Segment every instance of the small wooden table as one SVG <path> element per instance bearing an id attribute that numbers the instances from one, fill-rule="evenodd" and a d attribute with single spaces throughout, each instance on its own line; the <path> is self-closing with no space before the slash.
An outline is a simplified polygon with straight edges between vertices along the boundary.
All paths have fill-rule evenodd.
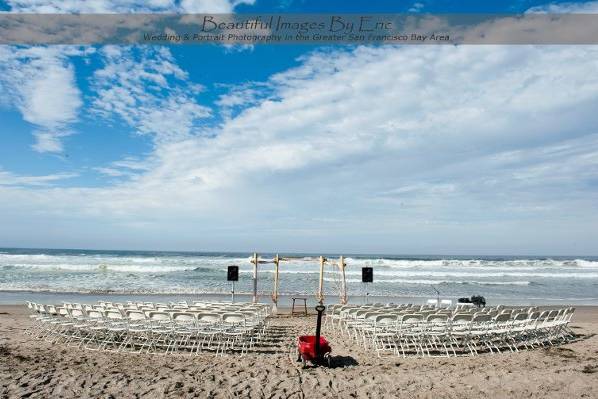
<path id="1" fill-rule="evenodd" d="M 306 303 L 307 299 L 306 297 L 292 297 L 292 306 L 291 315 L 293 315 L 296 313 L 295 310 L 295 302 L 298 301 L 303 301 L 304 303 L 304 314 L 307 315 L 308 315 Z M 301 313 L 300 309 L 299 311 L 298 309 L 297 313 Z"/>

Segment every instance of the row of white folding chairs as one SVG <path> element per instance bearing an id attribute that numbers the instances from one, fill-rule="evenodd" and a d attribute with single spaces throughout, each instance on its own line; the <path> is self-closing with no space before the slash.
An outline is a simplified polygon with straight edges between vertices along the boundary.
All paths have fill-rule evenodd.
<path id="1" fill-rule="evenodd" d="M 325 324 L 334 324 L 335 321 L 339 321 L 350 316 L 350 312 L 354 312 L 362 310 L 399 311 L 414 313 L 423 312 L 433 313 L 436 312 L 447 312 L 450 316 L 459 313 L 471 313 L 484 312 L 496 316 L 501 312 L 507 310 L 502 304 L 495 307 L 485 307 L 481 308 L 468 306 L 463 306 L 463 304 L 457 304 L 456 306 L 445 308 L 428 305 L 398 304 L 386 304 L 356 305 L 352 304 L 350 305 L 333 305 L 329 306 L 326 312 Z M 519 308 L 517 311 L 524 311 L 524 308 L 528 313 L 539 309 L 536 307 Z"/>
<path id="2" fill-rule="evenodd" d="M 326 312 L 325 325 L 332 324 L 333 326 L 336 320 L 338 326 L 342 321 L 342 320 L 350 317 L 352 312 L 367 311 L 403 311 L 412 313 L 423 312 L 428 312 L 432 313 L 441 310 L 436 307 L 428 305 L 421 305 L 403 304 L 399 305 L 391 304 L 384 305 L 380 304 L 364 305 L 355 305 L 333 305 L 329 306 Z M 459 312 L 472 312 L 476 310 L 474 309 L 455 307 L 454 309 L 442 309 L 442 311 L 448 311 L 452 314 Z"/>
<path id="3" fill-rule="evenodd" d="M 241 312 L 255 320 L 264 321 L 267 317 L 263 311 L 263 308 L 253 306 L 250 304 L 234 308 L 226 307 L 206 307 L 196 308 L 192 307 L 183 310 L 177 309 L 143 307 L 139 308 L 128 308 L 114 307 L 106 304 L 94 305 L 84 305 L 78 304 L 74 306 L 67 304 L 62 306 L 56 305 L 50 305 L 34 304 L 28 301 L 28 307 L 32 310 L 38 313 L 46 313 L 52 315 L 58 315 L 65 316 L 69 315 L 71 310 L 80 310 L 84 312 L 94 310 L 103 311 L 111 311 L 120 312 L 123 317 L 126 317 L 129 312 L 136 311 L 142 312 L 147 316 L 152 312 L 163 312 L 171 315 L 177 312 L 188 312 L 191 314 L 198 314 L 207 312 L 216 313 L 220 313 Z"/>
<path id="4" fill-rule="evenodd" d="M 178 309 L 196 308 L 215 307 L 221 307 L 229 309 L 251 306 L 254 307 L 259 308 L 265 311 L 270 311 L 270 306 L 263 304 L 259 304 L 247 302 L 239 302 L 235 303 L 227 302 L 197 301 L 190 304 L 186 301 L 164 303 L 154 302 L 137 302 L 129 301 L 125 304 L 114 303 L 103 301 L 99 301 L 100 304 L 128 307 L 146 307 Z"/>
<path id="5" fill-rule="evenodd" d="M 188 322 L 193 320 L 198 316 L 188 313 L 173 314 L 160 312 L 155 312 L 147 318 L 144 312 L 138 312 L 125 320 L 117 310 L 108 311 L 103 315 L 99 310 L 92 310 L 85 314 L 83 310 L 73 309 L 67 318 L 45 315 L 41 316 L 41 322 L 47 326 L 39 337 L 52 336 L 57 341 L 64 337 L 66 341 L 77 340 L 80 346 L 87 340 L 87 348 L 95 342 L 98 337 L 103 338 L 97 348 L 106 350 L 108 344 L 115 344 L 114 338 L 133 338 L 130 334 L 135 335 L 143 332 L 142 336 L 146 338 L 147 347 L 148 351 L 155 349 L 154 343 L 169 343 L 163 347 L 168 351 L 176 349 L 180 342 L 180 338 L 190 338 L 189 327 L 196 327 L 203 338 L 210 337 L 210 344 L 214 342 L 219 343 L 215 350 L 222 352 L 228 348 L 232 349 L 232 344 L 251 333 L 259 332 L 258 323 L 247 323 L 244 319 L 245 315 L 239 314 L 208 314 L 201 318 L 201 325 Z M 118 349 L 125 348 L 131 341 L 121 339 Z M 202 347 L 197 342 L 197 351 Z M 154 341 L 147 340 L 153 337 Z M 242 346 L 245 350 L 245 341 Z M 182 330 L 182 325 L 187 328 Z M 147 333 L 152 333 L 150 338 Z"/>
<path id="6" fill-rule="evenodd" d="M 267 317 L 270 313 L 270 308 L 266 305 L 262 304 L 242 303 L 237 304 L 223 303 L 196 303 L 190 306 L 186 306 L 157 303 L 143 302 L 145 303 L 129 303 L 125 304 L 100 301 L 96 304 L 62 303 L 67 309 L 83 309 L 87 310 L 94 309 L 119 309 L 124 316 L 126 311 L 131 310 L 142 310 L 148 312 L 153 310 L 172 311 L 205 311 L 207 310 L 232 312 L 240 310 L 257 310 L 263 317 Z"/>
<path id="7" fill-rule="evenodd" d="M 185 301 L 164 303 L 165 302 L 144 302 L 128 301 L 124 303 L 120 302 L 99 301 L 96 303 L 107 307 L 130 308 L 149 307 L 153 308 L 162 307 L 160 308 L 179 309 L 184 309 L 192 307 L 219 307 L 234 308 L 252 306 L 266 310 L 270 308 L 268 305 L 248 302 L 238 302 L 234 303 L 228 302 L 196 301 L 190 304 Z M 73 303 L 75 304 L 69 304 L 75 307 L 81 308 L 84 304 Z"/>
<path id="8" fill-rule="evenodd" d="M 508 311 L 493 317 L 481 312 L 476 314 L 462 313 L 451 316 L 441 313 L 425 315 L 420 313 L 405 314 L 370 312 L 359 318 L 346 320 L 344 324 L 346 335 L 365 346 L 374 348 L 379 353 L 388 350 L 405 355 L 409 352 L 418 355 L 442 353 L 448 356 L 457 354 L 456 348 L 462 353 L 476 354 L 483 349 L 494 353 L 506 348 L 512 351 L 519 351 L 520 347 L 529 348 L 566 341 L 574 337 L 573 333 L 567 328 L 574 311 L 573 307 L 562 309 L 528 313 L 522 312 L 513 314 Z"/>
<path id="9" fill-rule="evenodd" d="M 380 309 L 364 307 L 345 307 L 340 309 L 340 312 L 334 313 L 328 316 L 336 317 L 339 321 L 338 325 L 343 325 L 346 327 L 346 321 L 363 318 L 368 314 L 379 312 L 393 314 L 400 316 L 407 314 L 420 314 L 424 319 L 431 315 L 447 315 L 449 318 L 457 314 L 486 314 L 493 318 L 505 314 L 514 316 L 519 313 L 530 314 L 535 311 L 538 311 L 536 307 L 513 309 L 507 309 L 500 306 L 495 308 L 486 308 L 473 311 L 469 309 L 461 310 L 447 310 L 439 309 L 435 310 L 429 309 L 424 310 L 404 309 Z M 554 309 L 553 313 L 558 311 Z"/>
<path id="10" fill-rule="evenodd" d="M 548 311 L 529 315 L 524 313 L 513 315 L 503 313 L 493 318 L 489 315 L 481 313 L 475 315 L 465 314 L 458 314 L 449 319 L 447 315 L 439 314 L 428 315 L 425 319 L 421 314 L 397 316 L 397 321 L 406 323 L 397 330 L 405 330 L 405 325 L 413 330 L 424 342 L 430 338 L 431 332 L 436 333 L 437 337 L 449 338 L 453 335 L 460 333 L 466 343 L 468 335 L 461 334 L 464 332 L 474 336 L 486 338 L 484 342 L 479 342 L 487 346 L 490 351 L 494 349 L 499 352 L 501 348 L 497 346 L 496 337 L 507 337 L 506 333 L 512 333 L 508 337 L 511 341 L 501 341 L 502 347 L 507 347 L 511 350 L 518 350 L 518 345 L 531 346 L 538 344 L 543 345 L 545 341 L 552 343 L 551 339 L 566 339 L 572 336 L 566 328 L 573 311 L 563 310 L 561 311 Z M 477 349 L 469 344 L 467 348 L 472 354 L 477 353 Z M 464 323 L 468 323 L 469 331 L 464 328 Z M 366 333 L 369 325 L 365 322 Z M 479 326 L 475 327 L 476 323 L 483 323 Z M 444 348 L 448 356 L 448 348 Z M 420 322 L 415 322 L 419 318 Z M 481 330 L 485 334 L 480 334 Z"/>
<path id="11" fill-rule="evenodd" d="M 201 312 L 172 312 L 132 310 L 127 311 L 125 317 L 118 308 L 104 309 L 69 308 L 51 305 L 29 304 L 32 309 L 36 311 L 35 317 L 37 325 L 30 330 L 32 335 L 56 342 L 62 340 L 68 343 L 72 341 L 89 349 L 114 350 L 134 350 L 152 352 L 161 349 L 167 352 L 178 351 L 181 346 L 193 353 L 205 349 L 214 350 L 218 353 L 224 353 L 227 349 L 235 350 L 238 344 L 242 353 L 253 347 L 255 343 L 266 331 L 267 325 L 259 313 L 247 310 L 243 312 L 212 312 L 208 310 Z"/>

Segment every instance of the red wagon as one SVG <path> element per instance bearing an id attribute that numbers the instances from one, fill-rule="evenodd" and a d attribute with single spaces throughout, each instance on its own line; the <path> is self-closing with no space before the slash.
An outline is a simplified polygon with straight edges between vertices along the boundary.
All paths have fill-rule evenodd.
<path id="1" fill-rule="evenodd" d="M 325 338 L 320 336 L 321 320 L 322 314 L 325 308 L 324 306 L 320 305 L 315 308 L 318 312 L 318 316 L 316 330 L 316 335 L 309 335 L 299 336 L 297 340 L 297 345 L 298 361 L 302 361 L 304 364 L 308 361 L 315 365 L 325 364 L 331 367 L 331 348 L 329 343 Z"/>
<path id="2" fill-rule="evenodd" d="M 305 336 L 298 336 L 298 350 L 302 360 L 307 361 L 313 362 L 317 360 L 321 357 L 325 356 L 331 352 L 331 348 L 328 341 L 324 337 L 320 337 L 319 340 L 320 344 L 319 351 L 320 357 L 316 351 L 316 336 L 309 335 Z"/>

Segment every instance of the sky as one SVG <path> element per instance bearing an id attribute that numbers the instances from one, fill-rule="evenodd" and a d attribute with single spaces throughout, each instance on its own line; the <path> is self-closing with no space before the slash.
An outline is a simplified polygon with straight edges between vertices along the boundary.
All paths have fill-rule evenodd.
<path id="1" fill-rule="evenodd" d="M 598 46 L 426 46 L 270 45 L 242 46 L 202 45 L 192 46 L 0 46 L 0 247 L 237 251 L 325 252 L 404 254 L 598 255 L 598 75 Z M 190 0 L 116 1 L 0 0 L 2 12 L 85 13 L 125 12 L 344 13 L 449 13 L 598 12 L 598 2 L 484 1 L 342 1 Z"/>

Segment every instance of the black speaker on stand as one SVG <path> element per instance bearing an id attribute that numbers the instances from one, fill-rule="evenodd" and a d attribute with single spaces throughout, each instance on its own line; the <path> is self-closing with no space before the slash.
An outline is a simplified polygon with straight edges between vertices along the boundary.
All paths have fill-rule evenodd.
<path id="1" fill-rule="evenodd" d="M 229 281 L 232 283 L 231 296 L 231 302 L 234 303 L 235 297 L 234 298 L 235 292 L 235 282 L 238 281 L 239 273 L 239 267 L 235 265 L 230 265 L 232 266 L 228 266 L 227 273 L 227 281 Z"/>
<path id="2" fill-rule="evenodd" d="M 367 303 L 367 298 L 369 294 L 367 289 L 368 285 L 368 284 L 373 282 L 373 268 L 371 267 L 362 267 L 362 283 L 364 283 L 364 303 L 368 304 Z"/>

